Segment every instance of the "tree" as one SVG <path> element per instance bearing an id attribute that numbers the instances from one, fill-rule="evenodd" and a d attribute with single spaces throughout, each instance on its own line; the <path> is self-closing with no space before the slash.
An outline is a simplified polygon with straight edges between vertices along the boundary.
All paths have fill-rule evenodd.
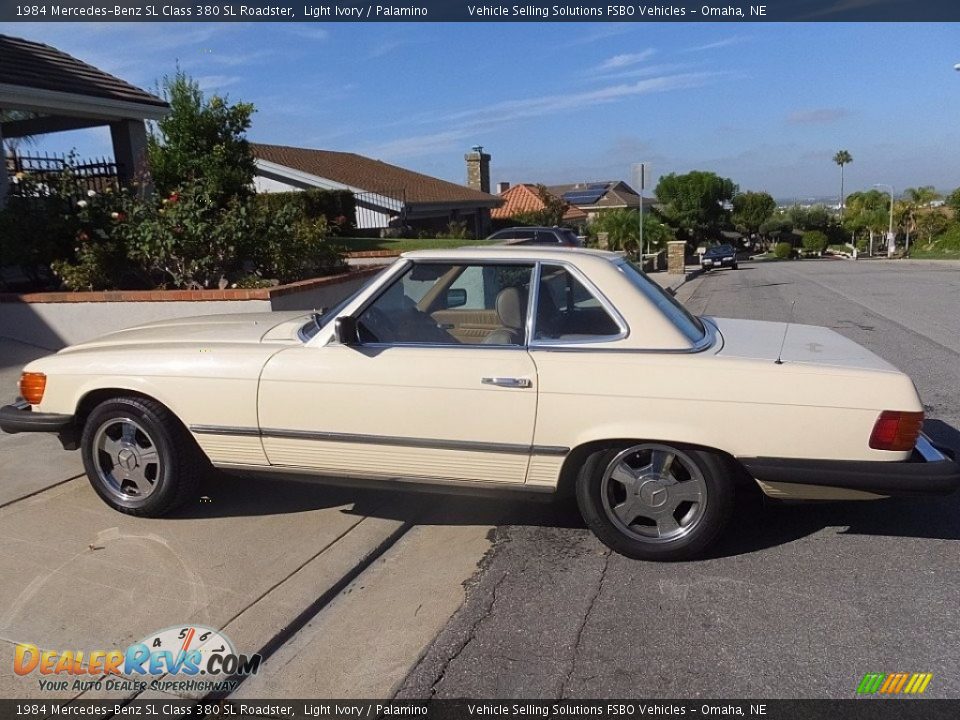
<path id="1" fill-rule="evenodd" d="M 933 186 L 922 186 L 917 188 L 907 188 L 904 192 L 904 196 L 917 207 L 926 207 L 932 202 L 941 198 L 940 194 L 938 194 Z"/>
<path id="2" fill-rule="evenodd" d="M 802 230 L 816 230 L 825 231 L 830 224 L 830 216 L 825 206 L 821 205 L 815 205 L 808 207 L 803 207 L 795 205 L 787 210 L 787 216 L 792 222 L 795 229 Z"/>
<path id="3" fill-rule="evenodd" d="M 960 188 L 957 188 L 945 197 L 945 204 L 952 209 L 956 218 L 960 219 Z"/>
<path id="4" fill-rule="evenodd" d="M 818 230 L 814 230 L 804 233 L 802 243 L 805 250 L 818 254 L 823 252 L 828 245 L 828 238 L 826 234 Z"/>
<path id="5" fill-rule="evenodd" d="M 696 240 L 717 234 L 728 215 L 724 204 L 732 200 L 738 188 L 731 180 L 706 171 L 693 171 L 684 175 L 669 174 L 660 178 L 655 193 L 659 201 L 664 207 L 663 213 L 669 223 L 685 232 L 691 238 Z"/>
<path id="6" fill-rule="evenodd" d="M 878 190 L 873 189 L 866 192 L 856 192 L 851 194 L 848 199 L 848 211 L 843 221 L 844 228 L 856 235 L 866 230 L 869 234 L 869 246 L 872 254 L 874 235 L 881 234 L 887 230 L 889 219 L 889 195 Z"/>
<path id="7" fill-rule="evenodd" d="M 777 206 L 772 196 L 765 192 L 752 192 L 748 191 L 735 195 L 732 201 L 733 210 L 732 217 L 734 224 L 739 231 L 749 234 L 754 234 L 758 232 L 763 223 L 773 216 Z"/>
<path id="8" fill-rule="evenodd" d="M 563 199 L 549 192 L 543 184 L 537 184 L 536 189 L 543 206 L 540 210 L 519 213 L 512 218 L 522 225 L 537 226 L 559 226 L 563 224 L 563 217 L 569 206 Z"/>
<path id="9" fill-rule="evenodd" d="M 247 103 L 228 104 L 227 99 L 216 95 L 206 99 L 197 82 L 179 70 L 176 75 L 164 79 L 164 96 L 171 106 L 171 112 L 158 122 L 148 138 L 148 158 L 153 182 L 159 194 L 167 196 L 182 184 L 195 181 L 203 182 L 211 198 L 220 206 L 231 198 L 250 194 L 255 169 L 253 156 L 245 134 L 250 127 L 254 106 Z"/>
<path id="10" fill-rule="evenodd" d="M 601 211 L 590 227 L 592 232 L 606 233 L 610 250 L 623 250 L 636 254 L 638 250 L 639 234 L 639 219 L 637 210 L 621 208 Z M 665 249 L 667 242 L 675 238 L 672 230 L 651 213 L 645 213 L 643 217 L 644 245 L 648 244 L 655 250 Z"/>
<path id="11" fill-rule="evenodd" d="M 845 205 L 844 190 L 844 166 L 853 162 L 853 157 L 846 149 L 838 151 L 833 157 L 833 161 L 840 167 L 840 216 L 842 221 L 844 214 Z"/>

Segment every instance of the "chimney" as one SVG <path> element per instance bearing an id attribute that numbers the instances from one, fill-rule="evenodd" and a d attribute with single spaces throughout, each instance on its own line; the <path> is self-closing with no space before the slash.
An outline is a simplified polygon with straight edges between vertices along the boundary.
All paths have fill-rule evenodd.
<path id="1" fill-rule="evenodd" d="M 486 193 L 490 193 L 490 181 L 489 164 L 491 157 L 489 154 L 483 152 L 483 146 L 474 146 L 471 151 L 464 156 L 467 168 L 467 185 L 472 188 Z"/>
<path id="2" fill-rule="evenodd" d="M 510 182 L 498 182 L 496 186 L 497 194 L 502 194 L 507 191 L 510 187 Z"/>

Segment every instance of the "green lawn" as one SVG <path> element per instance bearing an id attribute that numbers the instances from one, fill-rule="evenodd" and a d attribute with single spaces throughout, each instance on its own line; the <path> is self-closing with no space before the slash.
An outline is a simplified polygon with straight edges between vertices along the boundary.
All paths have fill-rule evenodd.
<path id="1" fill-rule="evenodd" d="M 443 249 L 490 244 L 487 240 L 479 240 L 446 238 L 404 239 L 349 238 L 331 238 L 332 243 L 342 246 L 347 252 L 380 251 L 404 252 L 412 250 L 427 249 Z"/>
<path id="2" fill-rule="evenodd" d="M 960 250 L 954 250 L 954 251 L 934 249 L 935 250 L 915 250 L 911 249 L 910 254 L 910 259 L 923 259 L 946 260 L 960 260 Z"/>

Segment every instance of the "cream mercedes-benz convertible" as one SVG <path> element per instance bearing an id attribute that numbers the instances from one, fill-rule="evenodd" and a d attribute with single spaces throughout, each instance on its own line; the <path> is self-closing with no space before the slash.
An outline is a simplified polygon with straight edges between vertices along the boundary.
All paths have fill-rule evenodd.
<path id="1" fill-rule="evenodd" d="M 6 432 L 57 432 L 67 449 L 80 448 L 91 485 L 110 506 L 130 514 L 158 517 L 191 498 L 207 464 L 233 472 L 428 483 L 575 493 L 585 521 L 603 542 L 623 555 L 650 560 L 692 557 L 714 542 L 730 514 L 737 485 L 755 482 L 767 496 L 796 499 L 871 498 L 900 494 L 946 494 L 960 485 L 960 468 L 921 435 L 922 406 L 911 379 L 880 358 L 831 330 L 805 325 L 694 317 L 621 255 L 578 249 L 498 247 L 409 253 L 360 291 L 323 314 L 276 313 L 188 318 L 123 330 L 29 363 L 21 377 L 21 400 L 0 410 L 0 425 Z"/>

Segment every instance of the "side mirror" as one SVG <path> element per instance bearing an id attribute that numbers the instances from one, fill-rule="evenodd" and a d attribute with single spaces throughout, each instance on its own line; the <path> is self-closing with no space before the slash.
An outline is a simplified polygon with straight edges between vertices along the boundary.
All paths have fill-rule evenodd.
<path id="1" fill-rule="evenodd" d="M 467 290 L 463 288 L 455 288 L 447 290 L 446 303 L 446 308 L 450 309 L 464 306 L 467 302 Z"/>
<path id="2" fill-rule="evenodd" d="M 349 346 L 354 346 L 359 344 L 359 337 L 357 319 L 351 316 L 340 316 L 335 320 L 334 331 L 336 340 L 339 344 Z"/>

